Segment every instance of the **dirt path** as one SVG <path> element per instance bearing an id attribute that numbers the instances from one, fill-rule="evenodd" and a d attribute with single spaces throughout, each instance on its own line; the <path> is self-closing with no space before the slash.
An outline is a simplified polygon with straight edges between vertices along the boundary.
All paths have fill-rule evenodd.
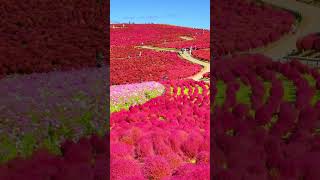
<path id="1" fill-rule="evenodd" d="M 182 58 L 187 60 L 191 62 L 202 66 L 204 68 L 201 71 L 194 75 L 190 77 L 188 77 L 194 80 L 198 81 L 202 78 L 205 73 L 210 72 L 210 64 L 209 62 L 205 62 L 200 60 L 193 57 L 187 52 L 186 51 L 184 52 L 179 52 L 179 54 Z"/>
<path id="2" fill-rule="evenodd" d="M 262 0 L 266 3 L 291 10 L 300 13 L 302 17 L 302 20 L 299 25 L 295 34 L 288 34 L 281 38 L 279 41 L 272 43 L 265 47 L 252 50 L 251 53 L 261 53 L 266 55 L 274 59 L 279 59 L 285 56 L 290 52 L 296 48 L 296 41 L 301 37 L 310 33 L 316 32 L 320 32 L 320 26 L 319 22 L 320 12 L 320 8 L 303 3 L 292 0 Z"/>
<path id="3" fill-rule="evenodd" d="M 184 36 L 180 36 L 180 38 L 184 40 L 189 41 L 193 40 L 193 38 L 192 37 Z"/>
<path id="4" fill-rule="evenodd" d="M 139 48 L 147 49 L 156 51 L 160 51 L 173 52 L 178 52 L 180 51 L 174 48 L 163 48 L 159 47 L 147 46 L 139 46 Z"/>
<path id="5" fill-rule="evenodd" d="M 199 81 L 205 73 L 210 72 L 210 63 L 208 62 L 203 61 L 195 58 L 191 56 L 188 52 L 185 51 L 183 52 L 179 50 L 171 48 L 164 48 L 149 46 L 140 46 L 140 48 L 148 49 L 150 50 L 161 51 L 174 52 L 178 53 L 180 57 L 191 62 L 195 64 L 201 65 L 203 67 L 201 71 L 194 75 L 188 78 L 194 80 Z"/>

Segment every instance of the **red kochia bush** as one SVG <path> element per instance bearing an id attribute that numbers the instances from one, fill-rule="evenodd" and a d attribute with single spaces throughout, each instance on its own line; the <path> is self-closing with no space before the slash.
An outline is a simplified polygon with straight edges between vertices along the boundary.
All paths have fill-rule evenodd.
<path id="1" fill-rule="evenodd" d="M 214 34 L 213 32 L 210 38 L 213 44 L 212 48 L 215 56 L 224 56 L 230 53 L 232 54 L 241 51 L 247 51 L 251 49 L 264 46 L 279 39 L 284 33 L 289 33 L 295 20 L 294 15 L 287 11 L 275 8 L 267 4 L 259 4 L 255 1 L 229 0 L 219 1 L 215 0 L 211 3 L 215 5 L 211 7 L 213 19 L 216 19 L 212 23 Z"/>
<path id="2" fill-rule="evenodd" d="M 54 155 L 46 150 L 40 149 L 34 152 L 32 156 L 25 159 L 18 157 L 15 159 L 10 161 L 6 164 L 0 166 L 0 179 L 48 179 L 60 180 L 67 179 L 93 180 L 98 179 L 103 179 L 107 178 L 107 151 L 97 151 L 94 147 L 99 147 L 106 146 L 101 149 L 107 150 L 106 137 L 91 136 L 90 139 L 83 138 L 76 143 L 68 141 L 62 144 L 62 155 Z M 95 139 L 95 145 L 91 144 L 91 138 Z M 129 166 L 133 168 L 137 166 Z"/>
<path id="3" fill-rule="evenodd" d="M 148 157 L 145 159 L 144 168 L 143 166 L 145 177 L 148 179 L 152 179 L 159 180 L 164 178 L 170 176 L 172 172 L 171 171 L 170 165 L 165 158 L 164 158 L 160 156 L 150 156 L 152 157 Z"/>
<path id="4" fill-rule="evenodd" d="M 76 69 L 96 65 L 96 51 L 102 51 L 107 54 L 107 48 L 105 45 L 105 37 L 106 32 L 104 28 L 107 27 L 108 1 L 103 1 L 99 2 L 95 1 L 80 1 L 82 0 L 68 1 L 58 0 L 54 2 L 47 0 L 33 0 L 26 3 L 16 0 L 1 3 L 1 8 L 2 15 L 0 23 L 0 55 L 0 75 L 19 73 L 48 72 L 56 69 L 61 70 Z"/>
<path id="5" fill-rule="evenodd" d="M 230 89 L 231 97 L 225 97 L 224 101 L 222 105 L 214 105 L 214 112 L 212 113 L 211 120 L 214 130 L 210 132 L 213 139 L 215 152 L 213 155 L 213 179 L 319 179 L 319 173 L 311 173 L 315 170 L 316 164 L 319 158 L 320 147 L 319 142 L 319 115 L 318 111 L 320 103 L 317 94 L 319 88 L 314 84 L 319 76 L 319 71 L 305 66 L 297 61 L 286 63 L 275 62 L 268 58 L 262 56 L 252 55 L 246 55 L 244 56 L 234 57 L 228 58 L 213 62 L 214 71 L 212 71 L 214 79 L 221 81 Z M 248 79 L 246 86 L 250 87 L 251 93 L 247 96 L 251 96 L 250 102 L 245 105 L 239 102 L 234 104 L 229 102 L 234 98 L 235 90 L 235 84 L 240 84 L 244 79 Z M 265 83 L 270 84 L 269 88 L 264 87 Z M 224 74 L 229 72 L 229 76 Z M 227 92 L 225 96 L 230 96 Z M 258 108 L 256 103 L 258 101 Z"/>
<path id="6" fill-rule="evenodd" d="M 144 50 L 142 56 L 136 57 L 127 58 L 118 60 L 111 57 L 110 70 L 110 82 L 112 85 L 117 84 L 136 83 L 146 81 L 161 81 L 165 79 L 173 80 L 185 78 L 189 77 L 195 74 L 201 70 L 201 66 L 194 64 L 180 58 L 177 53 L 165 52 L 155 52 L 151 50 Z"/>
<path id="7" fill-rule="evenodd" d="M 139 55 L 136 53 L 125 53 L 127 52 L 138 52 L 139 48 L 134 51 L 134 46 L 149 45 L 159 47 L 168 47 L 180 49 L 181 48 L 189 48 L 190 46 L 200 48 L 210 48 L 209 36 L 210 34 L 209 30 L 191 28 L 175 26 L 170 25 L 154 24 L 111 24 L 110 33 L 111 54 L 113 58 L 122 57 L 127 57 L 129 54 L 134 55 Z M 180 37 L 185 36 L 192 38 L 194 40 L 185 40 Z M 112 28 L 117 26 L 121 28 Z M 124 52 L 124 55 L 119 54 Z M 147 36 L 145 35 L 147 32 Z"/>
<path id="8" fill-rule="evenodd" d="M 296 46 L 298 50 L 320 50 L 320 33 L 312 33 L 298 39 L 296 43 Z"/>
<path id="9" fill-rule="evenodd" d="M 165 52 L 159 52 L 152 50 L 147 50 L 140 47 L 141 45 L 163 48 L 168 47 L 176 49 L 193 47 L 194 48 L 204 48 L 208 49 L 210 45 L 209 41 L 210 39 L 208 30 L 197 29 L 191 28 L 157 24 L 111 24 L 110 33 L 111 34 L 110 39 L 110 72 L 111 76 L 110 78 L 111 84 L 118 84 L 133 83 L 147 81 L 152 81 L 175 80 L 189 77 L 195 74 L 201 70 L 201 66 L 189 62 L 179 57 L 177 53 Z M 193 40 L 186 40 L 182 38 L 182 36 L 187 36 Z M 148 37 L 144 35 L 148 33 Z"/>
<path id="10" fill-rule="evenodd" d="M 117 180 L 121 178 L 133 176 L 141 176 L 141 167 L 140 169 L 139 164 L 137 161 L 128 159 L 116 159 L 111 161 L 110 167 L 112 167 L 110 170 L 110 178 L 113 179 Z"/>
<path id="11" fill-rule="evenodd" d="M 167 91 L 162 96 L 152 99 L 143 105 L 133 106 L 127 111 L 122 111 L 111 114 L 110 123 L 112 127 L 111 134 L 111 149 L 117 148 L 116 143 L 120 142 L 129 145 L 134 151 L 131 157 L 125 156 L 128 159 L 133 159 L 140 162 L 142 171 L 145 179 L 193 179 L 200 175 L 207 179 L 209 172 L 209 168 L 201 168 L 201 173 L 197 175 L 196 171 L 179 175 L 176 173 L 180 167 L 190 162 L 191 166 L 208 166 L 210 157 L 209 117 L 209 84 L 202 82 L 198 82 L 191 80 L 178 80 L 176 81 L 163 81 Z M 177 91 L 171 91 L 171 84 L 173 89 L 184 88 L 189 88 L 188 94 L 178 94 Z M 130 139 L 135 139 L 134 143 L 122 138 L 125 134 Z M 137 132 L 142 132 L 137 136 L 131 133 L 133 128 Z M 203 91 L 191 91 L 200 87 Z M 111 156 L 111 158 L 117 159 L 117 157 Z M 123 177 L 130 175 L 126 174 Z M 124 151 L 118 150 L 122 153 Z"/>
<path id="12" fill-rule="evenodd" d="M 206 61 L 210 61 L 210 50 L 208 49 L 202 49 L 198 50 L 192 51 L 192 55 L 200 59 L 202 59 Z"/>
<path id="13" fill-rule="evenodd" d="M 210 179 L 210 166 L 208 165 L 202 165 L 204 164 L 193 166 L 195 165 L 189 164 L 185 164 L 185 165 L 178 168 L 176 172 L 176 176 L 172 178 L 175 180 L 182 179 Z"/>
<path id="14" fill-rule="evenodd" d="M 199 134 L 197 133 L 194 133 L 190 134 L 187 140 L 186 140 L 182 146 L 182 149 L 189 158 L 194 158 L 198 152 L 199 148 L 203 141 L 203 137 Z"/>

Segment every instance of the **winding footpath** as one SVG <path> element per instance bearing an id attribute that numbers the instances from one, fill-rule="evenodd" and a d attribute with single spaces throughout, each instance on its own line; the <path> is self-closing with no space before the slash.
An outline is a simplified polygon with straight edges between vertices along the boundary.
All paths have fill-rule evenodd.
<path id="1" fill-rule="evenodd" d="M 179 56 L 184 59 L 192 63 L 200 65 L 203 67 L 201 71 L 194 75 L 188 78 L 188 79 L 192 79 L 197 81 L 201 80 L 204 74 L 208 72 L 210 72 L 210 62 L 206 62 L 193 57 L 186 51 L 183 52 L 180 50 L 175 49 L 171 48 L 164 48 L 149 46 L 140 46 L 140 48 L 141 48 L 158 51 L 174 52 L 178 53 Z"/>
<path id="2" fill-rule="evenodd" d="M 143 100 L 141 102 L 129 101 L 135 97 L 139 97 L 138 93 L 132 93 L 134 94 L 128 93 L 132 91 L 132 86 L 142 87 L 140 91 L 141 93 L 139 94 L 146 94 L 144 93 L 148 91 L 146 90 L 152 91 L 156 90 L 157 88 L 158 87 L 153 87 L 148 89 L 144 89 L 143 84 L 154 83 L 152 82 L 145 82 L 141 83 L 138 83 L 126 85 L 117 85 L 111 86 L 111 102 L 110 111 L 113 112 L 119 111 L 125 105 L 123 104 L 127 104 L 127 108 L 132 105 L 135 104 L 142 104 L 146 102 L 148 98 L 142 96 Z M 201 71 L 194 75 L 190 77 L 188 77 L 188 79 L 192 79 L 196 81 L 200 81 L 205 73 L 210 72 L 210 63 L 197 59 L 193 57 L 186 51 L 182 52 L 181 50 L 170 48 L 164 48 L 149 46 L 139 46 L 139 48 L 147 49 L 157 51 L 162 51 L 178 53 L 176 54 L 181 58 L 186 60 L 192 63 L 200 65 L 203 67 Z M 113 95 L 115 94 L 115 90 L 113 90 L 118 88 L 121 89 L 124 87 L 130 87 L 125 93 Z M 161 95 L 164 92 L 160 88 L 159 94 L 157 95 Z M 120 103 L 119 104 L 118 99 L 122 99 Z M 209 81 L 205 81 L 209 83 L 211 82 Z M 124 91 L 126 90 L 121 90 Z"/>
<path id="3" fill-rule="evenodd" d="M 274 59 L 281 59 L 291 52 L 296 49 L 296 42 L 299 38 L 308 34 L 316 32 L 320 32 L 320 26 L 319 22 L 320 12 L 320 7 L 313 6 L 300 2 L 293 0 L 262 0 L 263 2 L 279 7 L 283 8 L 300 13 L 302 17 L 301 21 L 297 28 L 296 32 L 284 35 L 281 39 L 262 48 L 258 48 L 249 52 L 252 53 L 261 53 Z"/>
<path id="4" fill-rule="evenodd" d="M 158 51 L 174 52 L 178 52 L 180 51 L 174 48 L 165 48 L 150 46 L 137 46 L 140 48 L 152 50 L 156 51 L 160 52 Z"/>
<path id="5" fill-rule="evenodd" d="M 193 40 L 193 38 L 192 37 L 184 36 L 180 36 L 180 38 L 184 40 L 189 41 Z"/>
<path id="6" fill-rule="evenodd" d="M 191 62 L 202 66 L 203 67 L 201 71 L 194 75 L 188 78 L 198 81 L 202 78 L 205 73 L 210 72 L 210 63 L 208 62 L 203 61 L 195 58 L 191 56 L 188 52 L 184 51 L 186 52 L 179 52 L 180 57 L 182 57 L 182 58 L 187 60 Z"/>

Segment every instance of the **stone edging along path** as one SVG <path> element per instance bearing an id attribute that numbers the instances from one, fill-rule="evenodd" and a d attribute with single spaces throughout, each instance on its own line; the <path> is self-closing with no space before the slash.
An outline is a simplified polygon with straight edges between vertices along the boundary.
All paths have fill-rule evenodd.
<path id="1" fill-rule="evenodd" d="M 179 57 L 195 64 L 201 65 L 203 67 L 201 71 L 194 75 L 188 78 L 188 79 L 192 79 L 197 81 L 201 80 L 204 74 L 208 72 L 210 72 L 210 62 L 206 62 L 193 57 L 187 52 L 186 51 L 182 52 L 183 51 L 172 48 L 165 48 L 149 46 L 139 46 L 140 48 L 153 50 L 158 51 L 174 52 L 178 53 Z"/>

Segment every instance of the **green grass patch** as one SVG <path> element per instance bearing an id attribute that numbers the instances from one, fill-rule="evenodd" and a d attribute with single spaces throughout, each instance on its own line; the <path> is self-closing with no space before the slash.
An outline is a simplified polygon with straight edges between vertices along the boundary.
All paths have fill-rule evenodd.
<path id="1" fill-rule="evenodd" d="M 314 106 L 319 100 L 320 102 L 320 90 L 316 90 L 316 92 L 311 101 L 312 106 Z"/>
<path id="2" fill-rule="evenodd" d="M 304 74 L 303 76 L 308 82 L 310 87 L 311 86 L 312 88 L 316 88 L 316 81 L 313 76 L 308 74 Z M 314 106 L 319 100 L 320 102 L 320 90 L 316 90 L 315 94 L 312 99 L 311 101 L 311 105 Z"/>
<path id="3" fill-rule="evenodd" d="M 215 95 L 215 100 L 214 104 L 220 106 L 222 106 L 224 103 L 226 96 L 226 88 L 227 88 L 225 83 L 224 82 L 219 80 L 219 81 L 216 82 L 217 92 L 216 97 Z"/>
<path id="4" fill-rule="evenodd" d="M 245 85 L 246 84 L 240 83 L 240 88 L 236 93 L 236 98 L 237 102 L 243 104 L 247 104 L 247 105 L 251 104 L 251 99 L 250 99 L 252 92 L 250 87 Z"/>
<path id="5" fill-rule="evenodd" d="M 18 152 L 15 144 L 8 136 L 4 135 L 0 137 L 0 163 L 4 163 L 15 158 L 17 156 Z"/>
<path id="6" fill-rule="evenodd" d="M 133 96 L 126 99 L 123 98 L 121 99 L 120 100 L 121 103 L 115 104 L 111 104 L 110 107 L 110 111 L 111 113 L 120 111 L 124 109 L 124 110 L 128 110 L 132 105 L 141 104 L 142 104 L 149 100 L 157 97 L 161 95 L 163 93 L 158 90 L 150 90 L 152 91 L 148 91 L 144 92 L 145 98 L 141 99 L 143 98 L 140 96 Z M 173 88 L 170 88 L 170 94 L 173 94 Z M 179 91 L 181 95 L 181 87 Z"/>
<path id="7" fill-rule="evenodd" d="M 294 83 L 289 81 L 283 81 L 284 87 L 284 93 L 283 100 L 286 101 L 291 102 L 295 102 L 296 98 L 296 89 Z"/>
<path id="8" fill-rule="evenodd" d="M 264 84 L 264 88 L 265 90 L 263 98 L 263 103 L 266 103 L 268 99 L 270 96 L 270 90 L 272 85 L 271 82 L 265 81 Z"/>
<path id="9" fill-rule="evenodd" d="M 291 81 L 286 78 L 285 78 L 283 79 L 282 80 L 283 85 L 284 89 L 284 92 L 283 101 L 294 102 L 295 102 L 296 98 L 296 88 L 293 81 Z"/>
<path id="10" fill-rule="evenodd" d="M 308 74 L 304 74 L 303 77 L 308 81 L 309 85 L 309 86 L 314 87 L 316 86 L 316 81 L 313 77 L 313 76 Z"/>

